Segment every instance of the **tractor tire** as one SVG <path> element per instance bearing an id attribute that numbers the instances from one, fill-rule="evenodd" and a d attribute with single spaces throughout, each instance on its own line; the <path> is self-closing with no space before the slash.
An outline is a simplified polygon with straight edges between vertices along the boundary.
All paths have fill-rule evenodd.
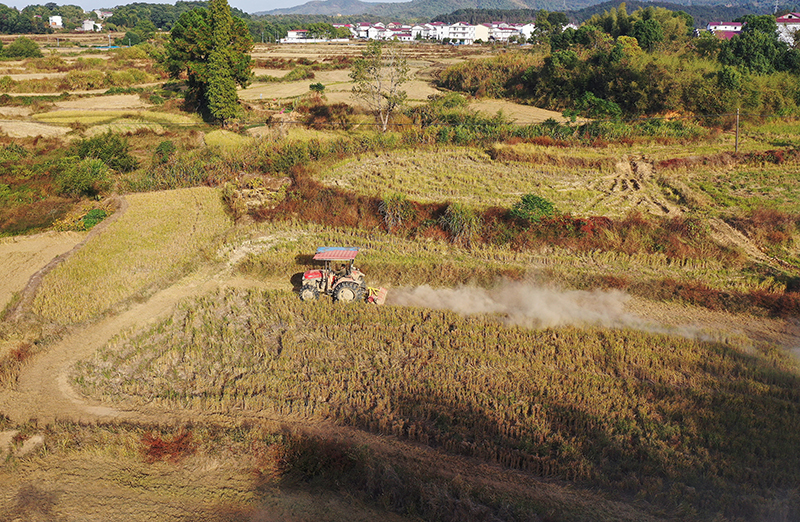
<path id="1" fill-rule="evenodd" d="M 308 301 L 315 300 L 319 298 L 319 290 L 315 286 L 306 284 L 302 287 L 299 294 L 301 301 Z"/>
<path id="2" fill-rule="evenodd" d="M 334 290 L 333 296 L 335 301 L 346 302 L 351 302 L 361 300 L 364 298 L 364 290 L 357 283 L 348 281 L 339 284 Z"/>

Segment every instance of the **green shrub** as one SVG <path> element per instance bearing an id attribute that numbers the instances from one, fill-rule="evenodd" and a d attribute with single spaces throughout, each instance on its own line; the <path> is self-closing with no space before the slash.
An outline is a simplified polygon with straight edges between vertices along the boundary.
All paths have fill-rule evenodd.
<path id="1" fill-rule="evenodd" d="M 70 70 L 61 83 L 64 89 L 71 90 L 78 90 L 99 89 L 105 87 L 105 76 L 103 72 L 98 70 Z"/>
<path id="2" fill-rule="evenodd" d="M 58 193 L 68 197 L 95 196 L 101 192 L 107 187 L 110 180 L 110 172 L 108 167 L 102 160 L 95 158 L 87 158 L 73 164 L 67 168 L 57 176 L 55 182 Z"/>
<path id="3" fill-rule="evenodd" d="M 553 203 L 542 197 L 532 194 L 526 194 L 521 199 L 521 201 L 515 204 L 510 211 L 510 215 L 514 218 L 533 222 L 538 222 L 541 218 L 553 215 L 556 212 Z"/>
<path id="4" fill-rule="evenodd" d="M 303 66 L 299 66 L 293 70 L 283 77 L 281 81 L 287 81 L 285 82 L 307 79 L 314 79 L 315 75 L 313 71 L 308 67 Z"/>
<path id="5" fill-rule="evenodd" d="M 167 163 L 172 155 L 176 150 L 174 143 L 171 140 L 161 141 L 154 151 L 154 162 L 161 164 Z"/>
<path id="6" fill-rule="evenodd" d="M 84 229 L 88 230 L 103 221 L 107 216 L 106 210 L 100 209 L 92 209 L 82 218 Z"/>
<path id="7" fill-rule="evenodd" d="M 2 55 L 7 57 L 20 58 L 41 58 L 43 55 L 38 45 L 32 40 L 23 36 L 20 36 L 7 46 L 2 49 Z"/>
<path id="8" fill-rule="evenodd" d="M 128 172 L 134 170 L 137 166 L 137 162 L 128 152 L 129 147 L 126 139 L 109 131 L 107 133 L 83 140 L 77 143 L 75 147 L 77 155 L 81 158 L 96 158 L 102 160 L 107 166 L 112 168 L 121 172 Z"/>

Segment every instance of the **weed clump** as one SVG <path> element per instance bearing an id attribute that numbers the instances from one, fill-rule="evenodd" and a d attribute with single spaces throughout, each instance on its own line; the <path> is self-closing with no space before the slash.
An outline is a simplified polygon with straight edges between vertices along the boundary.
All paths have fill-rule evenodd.
<path id="1" fill-rule="evenodd" d="M 126 139 L 109 131 L 110 132 L 93 137 L 81 140 L 74 146 L 74 150 L 77 156 L 82 159 L 89 158 L 97 158 L 111 168 L 121 172 L 128 172 L 134 170 L 137 166 L 137 162 L 134 157 L 129 154 L 129 146 Z"/>
<path id="2" fill-rule="evenodd" d="M 555 213 L 555 207 L 550 201 L 540 196 L 532 194 L 527 194 L 521 197 L 521 201 L 515 204 L 509 211 L 511 217 L 522 220 L 532 222 L 538 222 L 544 217 L 549 217 Z"/>

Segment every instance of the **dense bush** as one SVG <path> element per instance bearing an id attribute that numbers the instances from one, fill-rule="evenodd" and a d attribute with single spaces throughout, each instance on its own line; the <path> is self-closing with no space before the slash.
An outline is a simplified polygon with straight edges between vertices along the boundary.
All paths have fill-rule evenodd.
<path id="1" fill-rule="evenodd" d="M 108 167 L 102 160 L 90 157 L 76 162 L 66 168 L 58 174 L 55 181 L 57 192 L 63 196 L 74 197 L 92 197 L 97 195 L 107 187 L 110 180 L 110 172 Z"/>
<path id="2" fill-rule="evenodd" d="M 76 154 L 81 158 L 96 158 L 101 160 L 110 168 L 123 172 L 131 171 L 137 167 L 137 163 L 134 157 L 129 154 L 129 146 L 126 139 L 109 131 L 107 133 L 79 141 L 74 147 Z"/>
<path id="3" fill-rule="evenodd" d="M 25 37 L 20 36 L 11 43 L 0 50 L 2 56 L 13 58 L 40 58 L 44 56 L 35 41 Z"/>
<path id="4" fill-rule="evenodd" d="M 169 161 L 169 160 L 176 150 L 174 143 L 170 140 L 166 140 L 159 143 L 154 152 L 153 158 L 156 163 L 163 164 Z"/>
<path id="5" fill-rule="evenodd" d="M 534 222 L 538 222 L 541 218 L 553 215 L 555 212 L 554 204 L 546 199 L 533 194 L 527 194 L 522 197 L 520 201 L 511 208 L 510 213 L 513 218 Z"/>

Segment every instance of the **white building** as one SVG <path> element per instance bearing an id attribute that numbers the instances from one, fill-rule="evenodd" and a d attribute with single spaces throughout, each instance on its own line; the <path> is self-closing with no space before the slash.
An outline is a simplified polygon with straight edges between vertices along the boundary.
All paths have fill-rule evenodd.
<path id="1" fill-rule="evenodd" d="M 87 19 L 82 22 L 82 26 L 81 30 L 85 32 L 98 32 L 102 30 L 102 25 L 94 22 L 93 20 Z"/>
<path id="2" fill-rule="evenodd" d="M 776 19 L 778 36 L 780 40 L 791 46 L 795 44 L 795 37 L 800 31 L 800 13 L 789 13 Z"/>
<path id="3" fill-rule="evenodd" d="M 730 32 L 741 32 L 743 25 L 742 23 L 734 22 L 710 22 L 707 26 L 707 30 L 713 32 L 721 31 Z"/>
<path id="4" fill-rule="evenodd" d="M 59 28 L 57 29 L 63 28 L 63 21 L 61 16 L 55 15 L 57 16 L 50 16 L 49 19 L 49 27 L 52 28 Z"/>
<path id="5" fill-rule="evenodd" d="M 486 27 L 488 31 L 488 36 L 485 41 L 506 42 L 513 36 L 517 36 L 519 32 L 518 28 L 502 22 L 490 22 L 492 23 L 482 24 L 482 26 Z"/>

